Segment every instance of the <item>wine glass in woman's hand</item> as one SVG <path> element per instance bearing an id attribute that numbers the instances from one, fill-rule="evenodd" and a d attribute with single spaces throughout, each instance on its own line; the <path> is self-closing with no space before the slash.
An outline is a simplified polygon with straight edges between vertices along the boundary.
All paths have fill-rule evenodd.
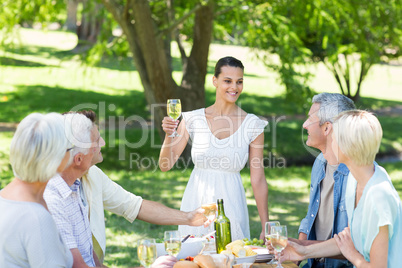
<path id="1" fill-rule="evenodd" d="M 168 99 L 167 102 L 167 113 L 170 118 L 174 120 L 177 120 L 180 116 L 182 111 L 181 110 L 181 103 L 180 99 Z M 173 133 L 167 137 L 178 137 L 180 136 L 175 129 Z"/>

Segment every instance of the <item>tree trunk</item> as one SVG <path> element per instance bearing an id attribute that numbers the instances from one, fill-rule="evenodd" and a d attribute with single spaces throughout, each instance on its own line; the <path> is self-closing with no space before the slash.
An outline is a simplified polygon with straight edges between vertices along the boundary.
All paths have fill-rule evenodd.
<path id="1" fill-rule="evenodd" d="M 182 103 L 183 111 L 188 111 L 199 108 L 205 107 L 205 79 L 207 72 L 207 67 L 209 50 L 209 46 L 211 42 L 213 26 L 213 9 L 214 11 L 213 1 L 209 1 L 209 4 L 200 8 L 196 13 L 194 27 L 193 46 L 189 58 L 184 62 L 185 64 L 183 71 L 183 77 L 181 85 L 179 89 L 179 95 Z M 187 145 L 181 156 L 186 162 L 191 156 L 191 147 Z"/>
<path id="2" fill-rule="evenodd" d="M 64 26 L 66 30 L 74 32 L 76 32 L 77 28 L 77 14 L 78 4 L 78 0 L 68 0 L 67 3 L 67 17 L 66 22 Z"/>
<path id="3" fill-rule="evenodd" d="M 366 62 L 362 59 L 361 64 L 360 73 L 354 75 L 358 75 L 356 85 L 356 90 L 354 94 L 352 88 L 351 78 L 353 74 L 352 72 L 354 69 L 353 67 L 356 62 L 352 62 L 351 68 L 349 62 L 346 62 L 346 66 L 344 70 L 341 64 L 337 61 L 333 63 L 328 63 L 324 61 L 326 66 L 333 74 L 339 86 L 341 93 L 349 98 L 355 102 L 356 104 L 360 99 L 361 84 L 365 77 L 368 71 L 371 66 L 371 63 Z"/>
<path id="4" fill-rule="evenodd" d="M 346 97 L 348 97 L 356 103 L 360 100 L 360 93 L 358 92 L 356 92 L 355 95 L 351 96 L 353 95 L 349 95 Z"/>
<path id="5" fill-rule="evenodd" d="M 173 78 L 167 59 L 162 38 L 157 35 L 157 30 L 152 19 L 151 11 L 147 0 L 129 0 L 124 8 L 111 1 L 103 0 L 107 9 L 111 12 L 121 27 L 128 40 L 131 52 L 133 53 L 133 59 L 140 76 L 144 89 L 144 93 L 147 101 L 150 106 L 153 123 L 157 127 L 159 135 L 163 140 L 164 134 L 161 128 L 161 122 L 166 113 L 166 99 L 173 98 L 178 87 Z"/>
<path id="6" fill-rule="evenodd" d="M 127 38 L 134 61 L 142 82 L 146 99 L 151 108 L 151 115 L 163 141 L 164 135 L 161 126 L 161 122 L 166 113 L 166 100 L 170 98 L 181 98 L 182 102 L 183 111 L 186 111 L 205 106 L 205 90 L 204 85 L 207 68 L 208 52 L 212 32 L 213 18 L 213 4 L 211 3 L 206 6 L 202 7 L 196 11 L 196 19 L 194 27 L 194 43 L 190 57 L 187 65 L 183 70 L 183 78 L 180 88 L 174 81 L 165 48 L 164 37 L 158 30 L 153 20 L 149 4 L 147 0 L 128 0 L 125 6 L 122 6 L 113 0 L 102 0 L 106 8 L 114 17 L 121 27 Z"/>
<path id="7" fill-rule="evenodd" d="M 205 107 L 205 79 L 207 72 L 207 67 L 209 50 L 209 46 L 211 42 L 213 26 L 214 1 L 209 1 L 207 5 L 200 8 L 196 13 L 194 27 L 193 46 L 189 57 L 187 60 L 185 68 L 183 71 L 183 77 L 181 85 L 180 96 L 186 96 L 186 103 L 182 102 L 183 110 L 192 110 L 198 108 Z"/>
<path id="8" fill-rule="evenodd" d="M 77 35 L 79 41 L 76 48 L 79 47 L 89 48 L 96 42 L 102 28 L 103 18 L 100 12 L 104 5 L 98 3 L 87 0 L 82 0 L 83 8 L 81 19 L 77 28 Z"/>

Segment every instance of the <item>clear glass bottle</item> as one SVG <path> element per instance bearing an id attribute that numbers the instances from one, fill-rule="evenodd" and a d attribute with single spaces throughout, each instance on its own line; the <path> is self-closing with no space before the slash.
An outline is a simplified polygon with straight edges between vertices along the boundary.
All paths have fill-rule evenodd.
<path id="1" fill-rule="evenodd" d="M 231 238 L 230 220 L 226 217 L 224 210 L 223 199 L 219 199 L 217 200 L 218 210 L 218 215 L 214 223 L 216 234 L 215 238 L 216 250 L 218 254 L 222 251 L 226 249 L 226 245 L 230 243 L 232 241 Z"/>

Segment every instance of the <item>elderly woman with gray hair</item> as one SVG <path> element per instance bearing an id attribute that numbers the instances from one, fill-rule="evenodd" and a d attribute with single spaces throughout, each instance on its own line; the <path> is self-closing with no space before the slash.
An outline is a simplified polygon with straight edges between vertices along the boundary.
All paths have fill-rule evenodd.
<path id="1" fill-rule="evenodd" d="M 72 267 L 72 255 L 63 242 L 43 198 L 43 193 L 49 179 L 66 167 L 69 161 L 71 146 L 66 137 L 63 117 L 59 114 L 54 113 L 46 114 L 33 113 L 24 118 L 18 126 L 11 143 L 10 150 L 10 160 L 15 177 L 5 188 L 0 191 L 0 209 L 1 213 L 0 222 L 0 267 Z"/>
<path id="2" fill-rule="evenodd" d="M 334 120 L 332 138 L 332 148 L 339 162 L 346 164 L 350 171 L 347 183 L 345 198 L 345 203 L 348 219 L 348 226 L 334 238 L 321 243 L 308 246 L 302 246 L 294 242 L 290 242 L 284 252 L 281 260 L 301 260 L 307 258 L 327 257 L 336 256 L 342 253 L 355 267 L 401 267 L 400 260 L 400 255 L 402 251 L 402 209 L 401 200 L 392 183 L 385 169 L 376 164 L 374 160 L 380 146 L 382 135 L 382 128 L 377 118 L 369 112 L 357 110 L 353 110 L 342 113 Z"/>

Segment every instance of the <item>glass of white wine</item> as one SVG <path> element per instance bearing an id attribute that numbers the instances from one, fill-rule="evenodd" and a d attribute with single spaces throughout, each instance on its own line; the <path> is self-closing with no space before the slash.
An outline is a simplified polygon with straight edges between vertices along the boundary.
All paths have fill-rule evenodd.
<path id="1" fill-rule="evenodd" d="M 270 241 L 271 239 L 271 227 L 274 226 L 279 226 L 280 224 L 280 222 L 278 221 L 269 221 L 265 223 L 265 237 L 267 241 Z M 277 264 L 275 257 L 271 260 L 271 261 L 266 264 Z"/>
<path id="2" fill-rule="evenodd" d="M 165 251 L 171 256 L 177 257 L 181 249 L 181 237 L 180 232 L 176 230 L 177 231 L 165 231 L 164 233 L 164 237 Z"/>
<path id="3" fill-rule="evenodd" d="M 205 204 L 201 205 L 201 209 L 202 207 L 205 211 L 204 210 L 204 215 L 209 221 L 213 221 L 216 217 L 217 207 L 216 203 L 211 203 L 209 204 Z M 208 228 L 208 232 L 214 231 L 213 230 L 213 224 L 211 223 Z"/>
<path id="4" fill-rule="evenodd" d="M 181 110 L 181 103 L 180 99 L 168 99 L 167 102 L 167 112 L 168 116 L 174 120 L 177 120 L 180 116 L 182 111 Z M 175 129 L 174 133 L 173 133 L 167 137 L 178 137 L 180 136 Z"/>
<path id="5" fill-rule="evenodd" d="M 271 241 L 272 245 L 276 251 L 280 253 L 280 252 L 286 248 L 288 241 L 287 230 L 287 226 L 283 225 L 278 225 L 280 226 L 272 226 L 271 229 Z M 278 261 L 277 268 L 282 268 L 284 267 L 280 264 L 280 260 L 278 258 Z"/>
<path id="6" fill-rule="evenodd" d="M 155 239 L 149 238 L 145 238 L 147 239 L 142 239 L 137 241 L 137 254 L 141 264 L 146 268 L 150 268 L 151 266 L 155 261 L 157 256 L 156 245 Z"/>

